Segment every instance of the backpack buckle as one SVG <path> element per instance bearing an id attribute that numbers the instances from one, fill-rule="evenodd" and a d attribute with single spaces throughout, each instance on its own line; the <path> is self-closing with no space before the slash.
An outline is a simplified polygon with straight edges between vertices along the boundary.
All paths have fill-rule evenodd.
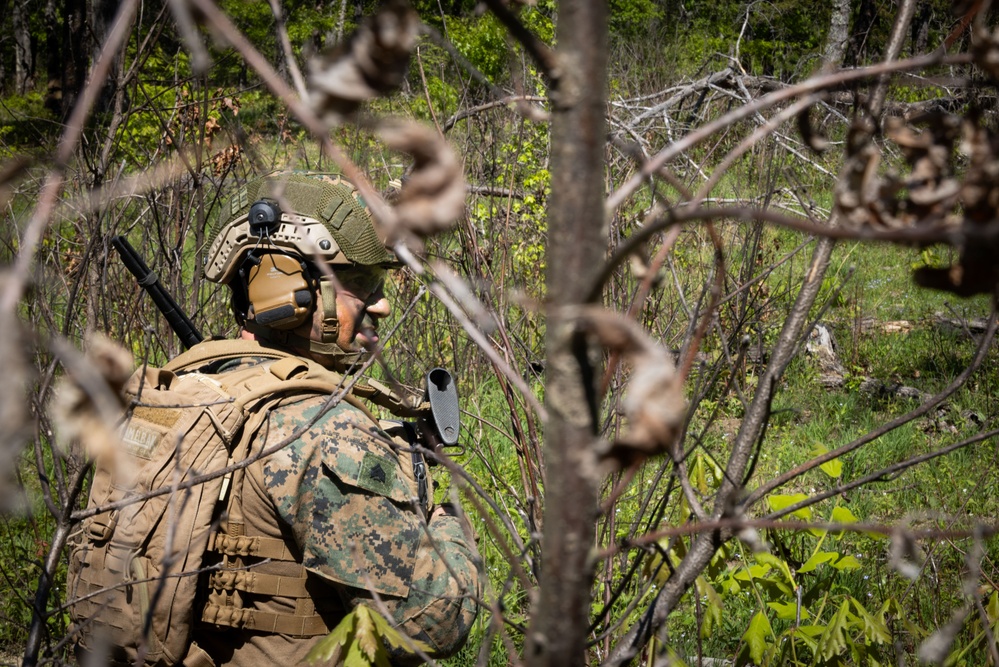
<path id="1" fill-rule="evenodd" d="M 87 528 L 88 535 L 94 542 L 100 542 L 108 540 L 113 534 L 117 525 L 119 510 L 113 510 L 105 514 L 99 514 L 92 517 Z"/>

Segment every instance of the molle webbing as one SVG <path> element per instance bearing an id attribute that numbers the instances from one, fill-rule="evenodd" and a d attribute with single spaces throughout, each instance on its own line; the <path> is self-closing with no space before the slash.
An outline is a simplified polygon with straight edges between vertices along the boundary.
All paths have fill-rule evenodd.
<path id="1" fill-rule="evenodd" d="M 240 607 L 225 607 L 210 603 L 205 606 L 202 618 L 204 622 L 216 625 L 269 633 L 274 633 L 300 637 L 310 637 L 328 634 L 331 630 L 319 615 L 300 616 L 295 614 L 281 614 Z"/>
<path id="2" fill-rule="evenodd" d="M 308 577 L 294 577 L 261 573 L 250 570 L 234 571 L 215 571 L 209 579 L 209 586 L 214 589 L 229 591 L 237 590 L 243 592 L 252 594 L 296 598 L 311 597 L 307 587 Z"/>
<path id="3" fill-rule="evenodd" d="M 268 559 L 295 562 L 294 557 L 282 539 L 257 536 L 230 535 L 223 533 L 215 533 L 210 537 L 207 550 L 219 553 L 225 556 L 235 556 L 244 557 L 251 556 Z"/>
<path id="4" fill-rule="evenodd" d="M 208 580 L 210 596 L 201 616 L 203 622 L 220 626 L 303 637 L 308 637 L 328 634 L 330 629 L 322 617 L 316 613 L 314 591 L 308 591 L 308 573 L 300 564 L 295 575 L 282 575 L 260 572 L 244 564 L 243 558 L 258 558 L 276 562 L 298 563 L 283 539 L 219 532 L 210 537 L 208 550 L 223 556 L 223 569 L 212 573 Z M 295 613 L 279 613 L 244 606 L 243 594 L 268 598 L 282 598 L 295 607 Z M 229 525 L 229 531 L 241 532 L 242 527 Z"/>
<path id="5" fill-rule="evenodd" d="M 368 353 L 362 351 L 350 352 L 345 351 L 335 342 L 336 334 L 332 334 L 333 342 L 325 342 L 328 337 L 324 330 L 323 341 L 316 341 L 297 334 L 292 331 L 282 330 L 259 325 L 250 319 L 244 323 L 244 328 L 255 335 L 258 340 L 287 348 L 306 349 L 313 353 L 334 357 L 342 369 L 362 364 L 368 357 Z"/>

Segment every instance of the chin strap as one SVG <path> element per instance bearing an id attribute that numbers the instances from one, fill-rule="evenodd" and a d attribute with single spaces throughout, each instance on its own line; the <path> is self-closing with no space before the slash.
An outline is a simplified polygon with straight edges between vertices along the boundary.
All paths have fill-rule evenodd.
<path id="1" fill-rule="evenodd" d="M 335 344 L 337 340 L 339 332 L 339 324 L 337 316 L 336 301 L 336 292 L 335 287 L 331 279 L 324 274 L 319 281 L 319 289 L 323 306 L 323 316 L 321 338 L 323 344 Z"/>
<path id="2" fill-rule="evenodd" d="M 336 289 L 331 279 L 325 275 L 319 278 L 319 290 L 323 307 L 323 316 L 320 342 L 313 340 L 286 330 L 280 330 L 258 325 L 252 320 L 247 320 L 244 324 L 244 328 L 262 340 L 287 348 L 307 350 L 313 353 L 333 357 L 336 370 L 346 372 L 370 358 L 370 353 L 366 351 L 349 352 L 342 349 L 337 343 L 339 332 L 336 304 Z"/>
<path id="3" fill-rule="evenodd" d="M 248 320 L 244 325 L 245 329 L 261 340 L 288 349 L 308 350 L 313 353 L 332 357 L 334 361 L 333 365 L 335 370 L 346 373 L 355 370 L 369 358 L 370 354 L 366 351 L 345 351 L 334 342 L 328 343 L 315 341 L 291 332 L 259 326 L 255 322 Z"/>

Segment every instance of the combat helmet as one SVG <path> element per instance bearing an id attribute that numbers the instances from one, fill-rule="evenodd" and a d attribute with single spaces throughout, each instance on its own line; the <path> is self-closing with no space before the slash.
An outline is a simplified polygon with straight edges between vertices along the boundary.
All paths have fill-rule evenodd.
<path id="1" fill-rule="evenodd" d="M 386 268 L 398 267 L 397 260 L 378 236 L 366 206 L 350 183 L 336 174 L 285 172 L 272 174 L 245 184 L 222 202 L 208 245 L 203 273 L 208 281 L 230 285 L 234 315 L 242 326 L 266 341 L 332 356 L 345 366 L 357 361 L 364 355 L 343 350 L 336 343 L 339 330 L 336 313 L 334 282 L 318 267 L 325 264 L 339 276 L 358 273 L 378 279 Z M 322 295 L 323 323 L 320 342 L 292 332 L 311 319 L 317 291 Z"/>

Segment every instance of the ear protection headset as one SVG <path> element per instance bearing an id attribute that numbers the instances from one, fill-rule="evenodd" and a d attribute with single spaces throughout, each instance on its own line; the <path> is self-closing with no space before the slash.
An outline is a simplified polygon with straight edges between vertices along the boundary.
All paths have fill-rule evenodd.
<path id="1" fill-rule="evenodd" d="M 287 330 L 296 328 L 305 322 L 312 312 L 315 284 L 306 265 L 300 259 L 278 252 L 267 252 L 258 256 L 251 253 L 239 271 L 247 286 L 247 296 L 253 311 L 253 319 L 256 324 L 280 330 Z"/>
<path id="2" fill-rule="evenodd" d="M 258 255 L 251 249 L 240 269 L 240 275 L 247 286 L 247 297 L 253 312 L 253 320 L 258 325 L 281 330 L 293 329 L 304 323 L 312 312 L 315 281 L 311 278 L 307 265 L 297 257 L 277 251 L 264 251 Z M 250 233 L 263 241 L 264 247 L 270 246 L 270 236 L 280 226 L 282 213 L 277 203 L 268 199 L 262 199 L 253 203 L 248 214 Z"/>

